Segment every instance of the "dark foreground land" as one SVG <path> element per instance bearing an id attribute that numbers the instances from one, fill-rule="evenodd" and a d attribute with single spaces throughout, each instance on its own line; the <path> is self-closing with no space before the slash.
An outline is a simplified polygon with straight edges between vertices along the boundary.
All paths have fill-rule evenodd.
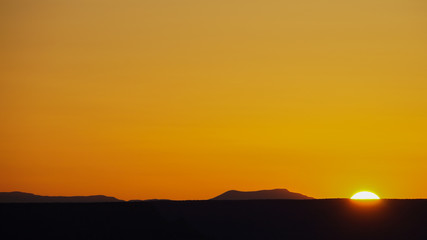
<path id="1" fill-rule="evenodd" d="M 427 239 L 427 200 L 382 200 L 377 203 L 356 203 L 350 200 L 268 200 L 234 201 L 164 201 L 109 203 L 30 203 L 0 204 L 0 239 L 141 239 L 302 239 Z"/>

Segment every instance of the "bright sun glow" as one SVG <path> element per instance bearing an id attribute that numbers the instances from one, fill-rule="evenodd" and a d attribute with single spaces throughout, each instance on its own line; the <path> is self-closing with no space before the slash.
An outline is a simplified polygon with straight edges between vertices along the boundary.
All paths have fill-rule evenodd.
<path id="1" fill-rule="evenodd" d="M 355 194 L 351 197 L 351 199 L 360 200 L 371 200 L 380 199 L 377 195 L 371 192 L 363 191 L 364 192 L 359 192 Z"/>

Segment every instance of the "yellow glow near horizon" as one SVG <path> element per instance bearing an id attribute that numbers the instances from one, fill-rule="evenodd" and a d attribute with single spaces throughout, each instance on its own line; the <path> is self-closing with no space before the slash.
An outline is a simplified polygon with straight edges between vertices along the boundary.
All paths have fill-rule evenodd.
<path id="1" fill-rule="evenodd" d="M 365 191 L 361 191 L 363 192 L 359 192 L 355 194 L 351 197 L 351 199 L 356 200 L 376 200 L 380 199 L 377 195 L 371 192 Z"/>

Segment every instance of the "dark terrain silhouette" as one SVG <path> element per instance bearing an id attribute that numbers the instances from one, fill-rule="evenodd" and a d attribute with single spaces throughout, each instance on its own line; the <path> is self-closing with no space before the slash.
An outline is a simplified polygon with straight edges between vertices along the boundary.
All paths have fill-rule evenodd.
<path id="1" fill-rule="evenodd" d="M 238 191 L 234 190 L 228 191 L 216 197 L 211 199 L 212 200 L 256 200 L 279 199 L 315 199 L 298 193 L 291 192 L 286 189 L 274 189 L 272 190 L 249 191 L 242 192 L 244 191 Z"/>
<path id="2" fill-rule="evenodd" d="M 327 200 L 288 200 L 202 201 L 156 201 L 101 203 L 0 203 L 0 235 L 1 239 L 115 239 L 212 239 L 231 240 L 242 239 L 246 240 L 297 239 L 427 239 L 427 200 L 381 200 L 369 203 L 345 199 L 331 199 Z"/>
<path id="3" fill-rule="evenodd" d="M 109 197 L 101 195 L 89 196 L 73 196 L 69 197 L 59 196 L 42 196 L 29 193 L 19 192 L 0 192 L 0 203 L 26 203 L 37 202 L 41 203 L 56 202 L 69 202 L 67 203 L 74 202 L 120 202 L 123 201 L 113 197 Z"/>
<path id="4" fill-rule="evenodd" d="M 103 195 L 87 196 L 43 196 L 16 191 L 14 192 L 0 192 L 0 203 L 48 203 L 55 202 L 59 203 L 86 202 L 122 202 L 124 201 L 113 197 L 108 197 Z M 230 190 L 210 200 L 256 200 L 279 199 L 315 199 L 302 194 L 291 192 L 286 189 L 274 189 L 272 190 L 248 191 L 243 192 L 243 191 Z M 169 199 L 151 199 L 141 200 L 135 199 L 128 202 L 155 201 L 165 201 Z"/>

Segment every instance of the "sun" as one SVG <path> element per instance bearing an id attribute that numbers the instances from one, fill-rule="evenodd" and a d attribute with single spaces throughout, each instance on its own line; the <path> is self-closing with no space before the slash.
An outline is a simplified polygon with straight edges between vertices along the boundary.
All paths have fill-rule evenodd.
<path id="1" fill-rule="evenodd" d="M 351 197 L 351 199 L 358 200 L 376 200 L 380 199 L 377 195 L 371 192 L 365 191 L 361 191 L 363 192 L 359 192 L 355 194 Z"/>

